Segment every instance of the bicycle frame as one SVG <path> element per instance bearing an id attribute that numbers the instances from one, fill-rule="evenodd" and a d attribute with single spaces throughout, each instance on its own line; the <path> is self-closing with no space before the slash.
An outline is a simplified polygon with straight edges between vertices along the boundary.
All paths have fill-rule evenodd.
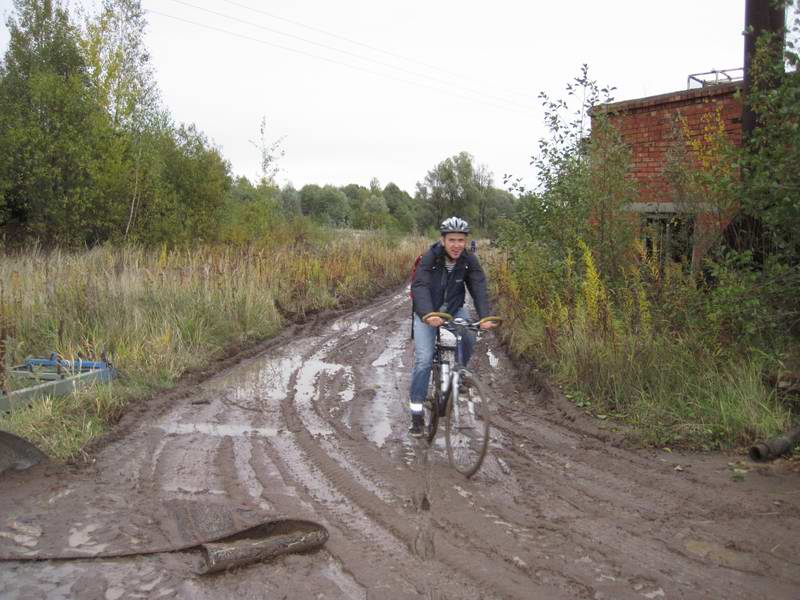
<path id="1" fill-rule="evenodd" d="M 462 319 L 455 319 L 442 325 L 437 331 L 434 358 L 434 362 L 438 361 L 441 366 L 448 365 L 449 372 L 446 378 L 442 378 L 438 384 L 441 395 L 441 400 L 446 402 L 449 398 L 448 394 L 451 392 L 455 394 L 454 401 L 458 399 L 458 389 L 462 372 L 466 369 L 464 355 L 463 337 L 467 330 L 479 331 L 479 327 Z M 441 341 L 441 328 L 446 329 L 454 335 L 456 340 L 455 347 L 443 345 Z M 455 356 L 453 363 L 449 364 L 445 358 L 445 353 L 451 353 Z"/>
<path id="2" fill-rule="evenodd" d="M 434 440 L 440 419 L 445 418 L 445 443 L 450 464 L 465 477 L 472 477 L 480 467 L 487 452 L 489 439 L 489 418 L 485 403 L 488 399 L 488 395 L 477 377 L 465 366 L 465 337 L 468 331 L 479 331 L 481 322 L 471 323 L 463 319 L 453 319 L 442 324 L 437 331 L 433 359 L 433 372 L 438 374 L 438 381 L 431 381 L 433 396 L 426 408 L 429 412 L 430 419 L 425 419 L 427 427 L 426 436 L 429 445 Z M 441 332 L 442 327 L 455 336 L 455 345 L 443 343 Z M 466 398 L 460 398 L 463 385 L 466 391 Z"/>
<path id="3" fill-rule="evenodd" d="M 490 437 L 490 410 L 487 404 L 490 396 L 482 383 L 465 365 L 464 338 L 468 331 L 479 332 L 484 322 L 500 323 L 500 317 L 486 317 L 474 323 L 460 318 L 453 319 L 452 314 L 435 312 L 429 314 L 442 320 L 437 330 L 434 351 L 434 363 L 432 372 L 438 374 L 439 381 L 429 380 L 429 388 L 434 395 L 423 403 L 423 410 L 428 412 L 423 419 L 426 425 L 425 436 L 429 445 L 433 443 L 440 418 L 445 417 L 445 442 L 449 464 L 468 479 L 479 470 L 488 450 Z M 442 327 L 451 332 L 456 338 L 455 347 L 443 345 L 441 335 Z M 444 356 L 448 351 L 454 354 L 454 362 Z M 463 392 L 465 397 L 459 397 Z"/>

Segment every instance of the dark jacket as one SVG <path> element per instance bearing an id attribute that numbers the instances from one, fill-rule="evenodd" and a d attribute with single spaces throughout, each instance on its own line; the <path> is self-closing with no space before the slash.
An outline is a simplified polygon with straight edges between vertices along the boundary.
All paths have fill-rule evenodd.
<path id="1" fill-rule="evenodd" d="M 445 264 L 445 250 L 441 243 L 437 242 L 423 255 L 417 267 L 411 290 L 413 309 L 421 318 L 432 312 L 438 312 L 443 305 L 447 305 L 443 312 L 453 314 L 464 305 L 465 297 L 465 284 L 470 293 L 480 318 L 491 315 L 486 284 L 486 279 L 477 257 L 465 249 L 459 257 L 452 271 L 448 274 Z"/>

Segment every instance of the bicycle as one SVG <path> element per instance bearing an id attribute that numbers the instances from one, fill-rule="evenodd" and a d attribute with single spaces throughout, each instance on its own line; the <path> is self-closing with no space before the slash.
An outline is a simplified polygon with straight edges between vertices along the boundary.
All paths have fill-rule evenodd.
<path id="1" fill-rule="evenodd" d="M 501 319 L 494 317 L 487 317 L 483 320 L 471 323 L 463 319 L 455 319 L 447 313 L 432 313 L 446 321 L 437 331 L 428 396 L 423 403 L 426 427 L 425 438 L 430 445 L 435 438 L 440 417 L 446 418 L 445 441 L 450 465 L 467 478 L 475 474 L 482 464 L 488 448 L 490 421 L 488 394 L 484 385 L 464 364 L 463 353 L 463 337 L 467 331 L 480 331 L 480 323 L 489 320 L 500 323 Z M 449 331 L 455 336 L 455 344 L 447 344 L 442 340 L 441 327 Z"/>

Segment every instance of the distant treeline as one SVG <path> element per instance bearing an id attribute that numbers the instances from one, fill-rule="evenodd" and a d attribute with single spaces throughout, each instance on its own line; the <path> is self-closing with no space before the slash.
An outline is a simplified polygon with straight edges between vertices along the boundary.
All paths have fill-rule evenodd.
<path id="1" fill-rule="evenodd" d="M 274 147 L 261 148 L 264 172 L 257 182 L 232 175 L 231 165 L 195 125 L 177 124 L 162 104 L 144 38 L 146 22 L 139 0 L 104 0 L 98 14 L 78 19 L 58 0 L 14 0 L 14 12 L 7 22 L 11 40 L 0 65 L 0 235 L 5 247 L 16 247 L 34 239 L 46 245 L 91 245 L 106 242 L 170 243 L 175 244 L 202 241 L 247 241 L 264 235 L 287 221 L 303 219 L 326 225 L 399 231 L 424 231 L 449 214 L 460 214 L 490 232 L 499 218 L 513 211 L 513 195 L 493 187 L 490 173 L 463 152 L 436 165 L 418 185 L 413 197 L 391 183 L 382 188 L 374 179 L 368 188 L 354 184 L 342 187 L 308 185 L 297 191 L 290 184 L 281 189 L 274 183 Z"/>

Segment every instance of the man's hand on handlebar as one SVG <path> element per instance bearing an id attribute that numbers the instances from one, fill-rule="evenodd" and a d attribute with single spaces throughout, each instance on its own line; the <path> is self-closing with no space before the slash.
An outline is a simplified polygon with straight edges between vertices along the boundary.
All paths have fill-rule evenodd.
<path id="1" fill-rule="evenodd" d="M 446 321 L 440 317 L 436 316 L 429 316 L 425 321 L 426 324 L 432 327 L 437 328 L 443 325 Z"/>

